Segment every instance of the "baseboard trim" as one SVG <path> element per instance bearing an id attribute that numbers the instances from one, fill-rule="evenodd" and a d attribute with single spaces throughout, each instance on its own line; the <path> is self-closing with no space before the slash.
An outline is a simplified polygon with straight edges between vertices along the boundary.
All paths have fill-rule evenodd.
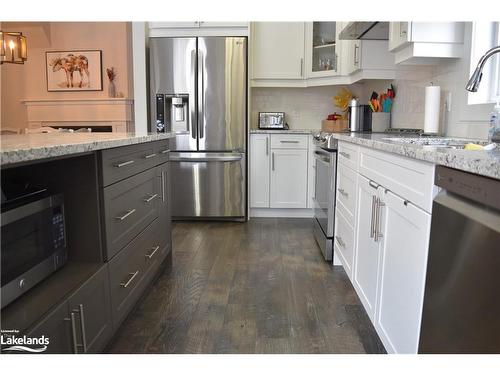
<path id="1" fill-rule="evenodd" d="M 265 208 L 250 208 L 250 218 L 255 217 L 283 218 L 311 218 L 315 215 L 313 209 L 287 209 Z"/>

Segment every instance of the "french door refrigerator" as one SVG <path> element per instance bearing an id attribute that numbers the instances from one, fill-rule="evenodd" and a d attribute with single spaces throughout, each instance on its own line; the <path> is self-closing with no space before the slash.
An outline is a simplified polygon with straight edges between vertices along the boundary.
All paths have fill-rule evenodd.
<path id="1" fill-rule="evenodd" d="M 192 218 L 225 219 L 246 220 L 247 100 L 247 39 L 243 37 L 204 37 L 164 38 L 149 39 L 150 115 L 151 131 L 164 132 L 173 132 L 176 136 L 170 140 L 170 154 L 172 213 L 173 219 Z"/>

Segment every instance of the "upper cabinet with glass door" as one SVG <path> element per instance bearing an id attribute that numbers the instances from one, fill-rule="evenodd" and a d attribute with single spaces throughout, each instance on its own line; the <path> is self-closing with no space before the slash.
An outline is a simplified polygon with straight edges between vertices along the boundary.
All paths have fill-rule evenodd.
<path id="1" fill-rule="evenodd" d="M 306 26 L 305 52 L 306 56 L 306 78 L 314 78 L 335 76 L 340 73 L 339 64 L 339 57 L 337 39 L 337 22 L 308 22 Z"/>

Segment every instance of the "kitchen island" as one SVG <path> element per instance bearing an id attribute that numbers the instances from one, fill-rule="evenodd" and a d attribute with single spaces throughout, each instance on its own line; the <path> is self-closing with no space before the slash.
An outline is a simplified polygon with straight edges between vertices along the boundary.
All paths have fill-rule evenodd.
<path id="1" fill-rule="evenodd" d="M 45 353 L 95 353 L 102 352 L 118 328 L 155 277 L 171 264 L 169 142 L 170 134 L 80 133 L 49 133 L 43 134 L 8 135 L 1 137 L 2 213 L 4 217 L 4 200 L 28 187 L 45 190 L 46 194 L 63 196 L 65 257 L 62 266 L 38 282 L 31 282 L 26 274 L 16 273 L 12 281 L 19 284 L 19 294 L 5 305 L 2 298 L 1 329 L 10 331 L 15 336 L 39 337 L 43 335 L 50 338 Z M 29 253 L 23 254 L 22 238 L 13 236 L 12 241 L 17 241 L 18 256 L 36 265 Z M 22 228 L 24 223 L 16 221 L 2 228 L 2 233 Z M 2 274 L 9 266 L 7 248 L 2 246 Z"/>

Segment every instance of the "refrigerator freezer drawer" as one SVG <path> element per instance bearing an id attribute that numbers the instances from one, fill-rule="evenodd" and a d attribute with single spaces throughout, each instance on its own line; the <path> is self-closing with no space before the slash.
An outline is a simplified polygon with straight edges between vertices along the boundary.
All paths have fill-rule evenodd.
<path id="1" fill-rule="evenodd" d="M 245 154 L 235 153 L 172 153 L 170 157 L 172 183 L 171 187 L 173 199 L 172 204 L 172 215 L 174 219 L 198 217 L 203 218 L 245 218 L 245 190 L 246 165 Z"/>

